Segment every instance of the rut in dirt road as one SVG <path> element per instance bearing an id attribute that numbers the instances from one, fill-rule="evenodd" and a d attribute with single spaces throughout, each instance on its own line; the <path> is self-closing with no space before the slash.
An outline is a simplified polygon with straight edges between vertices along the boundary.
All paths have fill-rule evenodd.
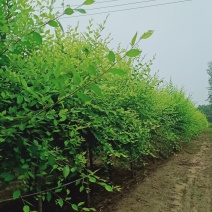
<path id="1" fill-rule="evenodd" d="M 186 182 L 180 182 L 175 185 L 174 195 L 174 205 L 173 212 L 178 211 L 190 211 L 194 212 L 203 211 L 208 211 L 208 212 L 212 211 L 211 198 L 211 187 L 212 183 L 211 178 L 211 166 L 209 169 L 210 163 L 209 154 L 211 154 L 211 150 L 207 140 L 202 144 L 199 152 L 195 155 L 189 164 L 187 164 L 188 169 L 186 177 L 187 177 Z"/>
<path id="2" fill-rule="evenodd" d="M 128 212 L 132 211 L 137 212 L 212 212 L 212 140 L 211 136 L 212 134 L 209 130 L 202 134 L 181 152 L 175 155 L 161 166 L 151 173 L 143 181 L 139 183 L 135 189 L 131 191 L 115 204 L 105 211 L 120 212 Z"/>

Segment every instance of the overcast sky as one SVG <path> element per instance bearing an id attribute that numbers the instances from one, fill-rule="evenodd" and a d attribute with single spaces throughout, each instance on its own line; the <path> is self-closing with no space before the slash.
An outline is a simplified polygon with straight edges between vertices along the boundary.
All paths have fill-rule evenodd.
<path id="1" fill-rule="evenodd" d="M 108 14 L 110 14 L 106 24 L 106 29 L 104 30 L 103 37 L 110 33 L 112 40 L 111 47 L 115 47 L 120 43 L 123 48 L 127 48 L 136 30 L 141 36 L 145 31 L 154 30 L 153 36 L 147 40 L 143 40 L 140 45 L 141 49 L 143 50 L 143 54 L 147 54 L 147 59 L 156 54 L 156 59 L 152 68 L 152 72 L 159 71 L 158 75 L 167 81 L 171 78 L 173 83 L 180 88 L 184 87 L 186 93 L 192 95 L 192 100 L 197 104 L 207 104 L 208 86 L 207 63 L 212 60 L 212 0 L 193 0 L 189 1 L 183 0 L 179 2 L 180 0 L 110 0 L 96 0 L 94 4 L 89 6 L 83 7 L 88 11 L 86 15 L 77 14 L 68 17 L 60 20 L 65 28 L 68 24 L 75 26 L 79 20 L 80 31 L 84 32 L 90 18 L 94 18 L 94 25 L 102 22 Z M 74 0 L 65 0 L 65 4 L 76 5 L 84 1 Z M 116 10 L 125 10 L 129 10 L 119 12 Z M 178 2 L 180 3 L 171 3 L 173 2 Z M 108 12 L 110 11 L 117 11 L 115 12 Z"/>

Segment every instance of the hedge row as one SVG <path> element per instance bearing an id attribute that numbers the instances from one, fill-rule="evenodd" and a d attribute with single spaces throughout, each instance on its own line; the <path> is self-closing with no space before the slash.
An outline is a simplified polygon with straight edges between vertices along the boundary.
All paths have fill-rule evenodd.
<path id="1" fill-rule="evenodd" d="M 108 48 L 109 38 L 101 39 L 101 32 L 105 26 L 101 25 L 97 30 L 92 30 L 89 25 L 87 33 L 81 34 L 75 29 L 70 28 L 68 32 L 64 33 L 57 28 L 54 35 L 47 30 L 42 33 L 42 41 L 36 34 L 28 35 L 27 39 L 30 41 L 27 48 L 18 46 L 2 54 L 0 58 L 9 59 L 0 67 L 0 92 L 1 96 L 0 107 L 0 181 L 6 185 L 16 180 L 20 181 L 22 188 L 14 190 L 13 199 L 19 198 L 22 192 L 40 192 L 44 199 L 51 200 L 51 190 L 45 192 L 41 191 L 50 189 L 57 184 L 56 192 L 60 192 L 66 187 L 61 187 L 65 180 L 72 180 L 77 178 L 76 184 L 80 185 L 80 191 L 89 190 L 87 186 L 88 182 L 97 183 L 105 187 L 110 192 L 114 188 L 104 180 L 98 177 L 98 173 L 89 169 L 89 162 L 88 150 L 93 153 L 93 157 L 98 159 L 102 165 L 112 164 L 116 159 L 120 162 L 126 163 L 137 158 L 156 157 L 167 157 L 182 146 L 182 142 L 187 142 L 207 127 L 207 121 L 205 117 L 195 106 L 182 90 L 178 89 L 170 83 L 166 84 L 150 72 L 152 61 L 144 62 L 140 55 L 141 51 L 135 44 L 135 36 L 132 41 L 132 46 L 131 50 L 119 49 L 115 52 Z M 72 203 L 72 208 L 76 210 L 83 207 L 83 203 L 78 204 Z M 55 201 L 62 207 L 64 200 L 62 196 Z M 150 31 L 141 37 L 141 40 L 150 36 L 152 32 Z M 71 200 L 70 191 L 66 189 L 67 194 L 66 201 Z M 84 207 L 85 211 L 90 209 Z"/>

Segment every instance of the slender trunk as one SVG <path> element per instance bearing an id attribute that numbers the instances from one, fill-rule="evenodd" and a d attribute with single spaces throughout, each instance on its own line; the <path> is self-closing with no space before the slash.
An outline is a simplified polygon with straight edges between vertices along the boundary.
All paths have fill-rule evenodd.
<path id="1" fill-rule="evenodd" d="M 38 200 L 38 212 L 42 212 L 43 211 L 42 208 L 43 210 L 42 203 L 42 195 L 40 193 Z"/>
<path id="2" fill-rule="evenodd" d="M 89 142 L 89 159 L 90 163 L 89 166 L 90 164 L 90 169 L 93 170 L 93 159 L 92 148 L 90 140 Z"/>
<path id="3" fill-rule="evenodd" d="M 91 203 L 90 192 L 90 187 L 89 178 L 87 178 L 86 187 L 86 193 L 87 205 L 89 208 Z M 89 144 L 88 144 L 86 152 L 87 163 L 86 166 L 87 170 L 90 168 L 90 151 Z M 88 176 L 88 173 L 89 175 L 88 171 L 86 171 Z"/>
<path id="4" fill-rule="evenodd" d="M 131 160 L 130 165 L 131 177 L 134 178 L 134 172 L 133 161 L 132 148 L 132 143 L 130 146 L 130 158 Z"/>
<path id="5" fill-rule="evenodd" d="M 134 178 L 134 171 L 133 166 L 133 162 L 130 162 L 130 166 L 131 174 L 131 178 Z"/>

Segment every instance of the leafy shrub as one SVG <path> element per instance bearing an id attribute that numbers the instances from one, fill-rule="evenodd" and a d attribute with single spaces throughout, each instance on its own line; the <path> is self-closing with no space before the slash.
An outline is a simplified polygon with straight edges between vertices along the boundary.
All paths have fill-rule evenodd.
<path id="1" fill-rule="evenodd" d="M 18 16 L 18 21 L 11 20 L 8 25 L 11 31 L 7 31 L 5 25 L 1 25 L 0 32 L 6 36 L 1 41 L 1 61 L 7 61 L 1 63 L 0 72 L 0 93 L 2 98 L 0 102 L 0 165 L 1 169 L 0 180 L 5 184 L 18 180 L 22 185 L 21 190 L 15 190 L 13 194 L 14 199 L 19 198 L 23 191 L 39 192 L 43 199 L 50 201 L 52 190 L 57 193 L 65 190 L 67 194 L 66 199 L 59 198 L 56 202 L 62 207 L 64 201 L 71 200 L 70 191 L 63 185 L 67 180 L 72 181 L 77 178 L 76 183 L 81 192 L 86 189 L 88 182 L 101 184 L 109 191 L 114 190 L 105 180 L 100 178 L 97 172 L 90 169 L 88 150 L 92 152 L 94 157 L 101 159 L 101 164 L 106 166 L 113 163 L 115 159 L 125 163 L 137 158 L 168 156 L 181 146 L 181 141 L 196 135 L 208 125 L 205 116 L 196 109 L 190 99 L 186 97 L 183 91 L 176 88 L 171 84 L 165 85 L 157 77 L 150 74 L 152 61 L 144 62 L 139 56 L 141 52 L 136 43 L 137 34 L 132 38 L 130 50 L 120 49 L 113 52 L 108 47 L 109 38 L 103 39 L 100 34 L 104 28 L 104 23 L 95 31 L 88 25 L 88 32 L 83 34 L 78 33 L 77 28 L 70 28 L 65 34 L 60 27 L 56 28 L 53 34 L 44 27 L 48 22 L 51 27 L 59 25 L 58 21 L 45 22 L 45 19 L 54 18 L 53 14 L 40 16 L 44 19 L 32 14 L 33 10 L 28 1 L 23 1 L 19 7 L 14 1 L 11 7 L 12 17 L 17 14 L 17 7 L 21 12 Z M 151 30 L 141 36 L 139 40 L 151 37 Z M 72 208 L 77 211 L 84 203 L 77 205 L 72 202 Z M 27 17 L 28 32 L 21 23 Z M 1 15 L 2 23 L 6 23 L 6 14 Z M 10 7 L 0 3 L 1 11 Z M 67 14 L 73 11 L 69 10 L 65 10 Z M 58 188 L 52 189 L 56 183 Z M 35 29 L 37 24 L 41 27 Z M 93 1 L 85 1 L 89 4 Z"/>

